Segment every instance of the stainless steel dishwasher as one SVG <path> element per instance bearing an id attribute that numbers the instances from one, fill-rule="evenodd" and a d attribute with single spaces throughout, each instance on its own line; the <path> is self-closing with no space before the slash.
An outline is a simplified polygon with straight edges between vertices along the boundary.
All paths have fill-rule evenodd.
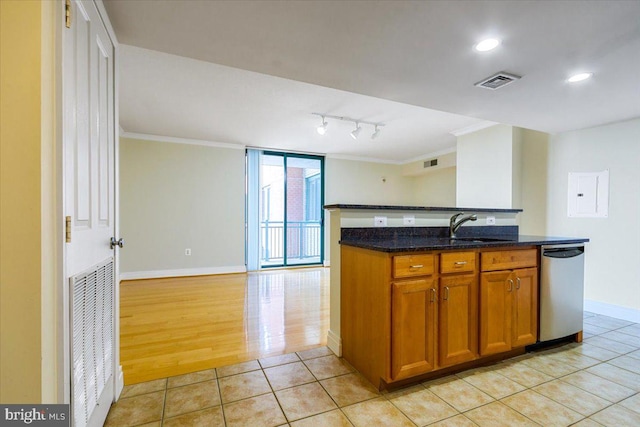
<path id="1" fill-rule="evenodd" d="M 577 333 L 583 329 L 584 279 L 584 244 L 566 244 L 564 245 L 552 245 L 542 246 L 541 251 L 540 312 L 540 341 L 547 341 L 565 337 Z"/>

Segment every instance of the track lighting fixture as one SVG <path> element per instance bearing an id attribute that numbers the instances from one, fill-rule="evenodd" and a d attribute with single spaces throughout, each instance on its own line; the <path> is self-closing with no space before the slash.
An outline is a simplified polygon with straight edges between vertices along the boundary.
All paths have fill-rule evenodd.
<path id="1" fill-rule="evenodd" d="M 358 122 L 355 122 L 356 126 L 355 130 L 353 130 L 350 134 L 351 136 L 354 140 L 358 138 L 359 134 L 360 133 L 362 129 L 359 125 Z"/>
<path id="2" fill-rule="evenodd" d="M 312 114 L 320 117 L 322 121 L 320 127 L 319 125 L 316 129 L 319 135 L 325 135 L 328 125 L 327 118 L 337 120 L 352 122 L 354 123 L 356 127 L 350 134 L 353 139 L 357 139 L 362 130 L 362 125 L 370 125 L 374 127 L 374 130 L 371 136 L 371 139 L 375 139 L 380 136 L 381 128 L 386 124 L 353 119 L 348 117 L 328 115 L 329 114 L 313 113 Z"/>
<path id="3" fill-rule="evenodd" d="M 325 118 L 324 116 L 320 116 L 322 117 L 322 123 L 321 125 L 317 127 L 317 130 L 318 134 L 323 135 L 326 133 L 327 128 L 328 124 L 325 120 Z"/>
<path id="4" fill-rule="evenodd" d="M 380 130 L 377 124 L 376 123 L 374 132 L 371 136 L 371 138 L 372 140 L 377 138 L 379 136 L 380 132 Z"/>

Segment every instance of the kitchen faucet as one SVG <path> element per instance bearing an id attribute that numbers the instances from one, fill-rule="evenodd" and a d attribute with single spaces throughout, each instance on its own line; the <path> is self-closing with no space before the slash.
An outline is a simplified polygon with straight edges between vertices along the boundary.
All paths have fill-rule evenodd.
<path id="1" fill-rule="evenodd" d="M 457 223 L 456 220 L 465 213 L 461 212 L 452 216 L 450 219 L 449 234 L 450 238 L 452 239 L 456 238 L 456 233 L 462 224 L 468 221 L 477 221 L 477 215 L 475 214 L 469 215 L 460 219 Z"/>

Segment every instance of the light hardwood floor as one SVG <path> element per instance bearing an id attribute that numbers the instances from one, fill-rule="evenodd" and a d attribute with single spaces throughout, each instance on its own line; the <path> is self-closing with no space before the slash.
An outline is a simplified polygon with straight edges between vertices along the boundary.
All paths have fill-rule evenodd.
<path id="1" fill-rule="evenodd" d="M 304 268 L 292 270 L 273 270 L 240 274 L 124 281 L 120 285 L 120 356 L 126 385 L 223 366 L 265 357 L 299 351 L 325 345 L 329 322 L 329 268 Z"/>

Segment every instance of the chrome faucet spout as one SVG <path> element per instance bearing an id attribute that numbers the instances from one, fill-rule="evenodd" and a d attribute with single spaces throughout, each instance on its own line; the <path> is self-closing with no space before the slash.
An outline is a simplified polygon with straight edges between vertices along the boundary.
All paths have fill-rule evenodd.
<path id="1" fill-rule="evenodd" d="M 464 212 L 461 212 L 452 216 L 450 219 L 449 234 L 450 238 L 456 238 L 456 233 L 463 224 L 468 221 L 477 221 L 477 214 L 472 214 L 464 217 Z M 457 219 L 462 216 L 463 216 L 460 220 Z"/>

